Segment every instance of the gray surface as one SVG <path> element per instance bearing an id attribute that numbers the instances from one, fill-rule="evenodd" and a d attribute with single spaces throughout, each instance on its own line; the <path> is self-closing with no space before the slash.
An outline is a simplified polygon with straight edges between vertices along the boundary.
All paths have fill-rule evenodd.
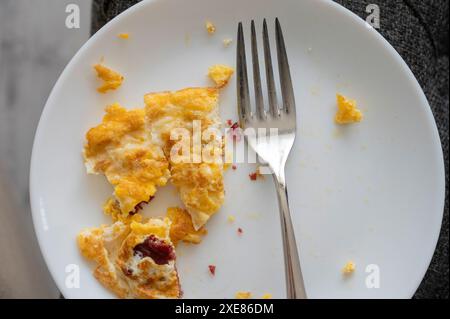
<path id="1" fill-rule="evenodd" d="M 32 226 L 29 204 L 28 186 L 29 164 L 34 134 L 43 107 L 52 87 L 68 61 L 89 37 L 90 14 L 91 0 L 0 0 L 0 254 L 1 258 L 0 277 L 0 298 L 48 298 L 57 297 L 58 293 L 49 275 L 39 251 Z M 81 11 L 81 28 L 69 30 L 65 26 L 66 13 L 65 8 L 68 3 L 79 4 Z"/>

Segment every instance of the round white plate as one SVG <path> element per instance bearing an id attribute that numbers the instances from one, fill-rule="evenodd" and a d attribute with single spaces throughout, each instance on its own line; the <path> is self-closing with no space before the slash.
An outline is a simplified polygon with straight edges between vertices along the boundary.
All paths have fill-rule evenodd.
<path id="1" fill-rule="evenodd" d="M 410 70 L 393 48 L 374 30 L 353 14 L 331 1 L 207 0 L 159 0 L 140 3 L 116 18 L 89 40 L 71 61 L 55 86 L 44 110 L 35 139 L 31 167 L 31 194 L 34 222 L 41 248 L 51 272 L 62 293 L 68 298 L 101 298 L 113 296 L 92 277 L 90 264 L 80 256 L 75 239 L 80 229 L 111 222 L 101 211 L 102 204 L 112 191 L 104 177 L 86 175 L 81 154 L 85 131 L 100 122 L 105 105 L 115 102 L 131 107 L 143 107 L 143 95 L 147 92 L 208 85 L 207 68 L 216 63 L 235 64 L 235 42 L 226 49 L 221 42 L 225 38 L 235 38 L 238 21 L 244 21 L 248 37 L 250 20 L 254 18 L 260 30 L 263 17 L 267 18 L 272 32 L 274 18 L 279 16 L 285 35 L 298 109 L 298 136 L 286 168 L 290 200 L 307 292 L 311 298 L 410 298 L 425 274 L 435 247 L 442 219 L 444 196 L 444 172 L 442 151 L 435 123 L 426 98 Z M 247 175 L 256 168 L 254 164 L 239 164 L 237 171 L 229 170 L 226 174 L 226 201 L 222 209 L 208 224 L 209 233 L 200 245 L 181 245 L 178 249 L 178 268 L 186 298 L 232 298 L 238 290 L 251 291 L 256 298 L 269 291 L 276 299 L 285 297 L 282 249 L 277 203 L 271 178 L 253 183 Z M 335 95 L 337 91 L 356 100 L 366 116 L 361 123 L 344 127 L 334 125 Z M 103 57 L 105 64 L 125 75 L 125 82 L 119 90 L 103 95 L 95 91 L 99 83 L 91 67 Z M 156 198 L 144 211 L 150 215 L 163 215 L 168 206 L 180 203 L 171 186 L 158 190 Z M 222 120 L 237 118 L 234 79 L 221 95 Z M 340 270 L 348 260 L 356 262 L 356 273 L 344 279 Z M 203 25 L 209 19 L 217 25 L 217 33 L 209 37 Z M 209 263 L 217 266 L 216 277 L 211 277 L 207 271 Z M 117 33 L 130 32 L 130 40 L 118 39 Z M 226 221 L 229 214 L 236 216 L 234 225 Z M 237 227 L 243 228 L 243 236 L 237 236 Z M 75 279 L 79 269 L 79 288 Z"/>

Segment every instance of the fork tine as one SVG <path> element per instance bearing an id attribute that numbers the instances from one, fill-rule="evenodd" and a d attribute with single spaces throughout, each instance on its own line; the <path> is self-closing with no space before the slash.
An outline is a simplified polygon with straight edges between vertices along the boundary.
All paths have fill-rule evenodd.
<path id="1" fill-rule="evenodd" d="M 255 24 L 253 20 L 251 22 L 251 38 L 252 56 L 253 68 L 254 88 L 255 94 L 256 114 L 259 119 L 263 119 L 265 116 L 263 100 L 261 85 L 260 72 L 258 55 L 257 42 L 256 37 Z"/>
<path id="2" fill-rule="evenodd" d="M 237 45 L 237 83 L 238 111 L 241 125 L 251 117 L 250 104 L 249 91 L 247 71 L 246 59 L 244 38 L 243 31 L 242 23 L 240 22 L 238 26 Z"/>
<path id="3" fill-rule="evenodd" d="M 266 74 L 266 78 L 268 90 L 268 98 L 269 110 L 272 116 L 278 116 L 279 112 L 277 104 L 277 100 L 274 79 L 272 61 L 271 56 L 270 45 L 266 20 L 265 18 L 263 21 L 263 37 L 264 55 Z"/>
<path id="4" fill-rule="evenodd" d="M 280 80 L 282 95 L 283 105 L 283 109 L 288 113 L 295 113 L 295 103 L 294 94 L 289 67 L 288 59 L 285 46 L 282 30 L 278 19 L 277 17 L 275 22 L 276 26 L 276 35 L 277 51 L 279 71 Z"/>

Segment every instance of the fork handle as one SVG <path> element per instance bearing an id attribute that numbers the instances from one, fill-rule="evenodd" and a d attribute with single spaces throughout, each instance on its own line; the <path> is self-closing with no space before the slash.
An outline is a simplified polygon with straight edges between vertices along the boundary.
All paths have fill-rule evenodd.
<path id="1" fill-rule="evenodd" d="M 281 222 L 283 245 L 285 265 L 285 271 L 287 295 L 287 299 L 305 299 L 307 298 L 302 274 L 296 242 L 294 231 L 290 214 L 288 199 L 287 189 L 285 181 L 280 179 L 274 174 L 274 181 L 276 186 L 279 206 Z"/>

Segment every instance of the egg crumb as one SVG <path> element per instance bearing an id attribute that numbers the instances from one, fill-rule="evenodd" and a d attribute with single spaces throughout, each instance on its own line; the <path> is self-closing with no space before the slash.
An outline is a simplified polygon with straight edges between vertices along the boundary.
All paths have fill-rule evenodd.
<path id="1" fill-rule="evenodd" d="M 104 81 L 103 85 L 98 88 L 97 91 L 101 93 L 105 93 L 110 90 L 115 90 L 119 87 L 120 87 L 124 79 L 122 75 L 117 72 L 110 69 L 101 64 L 97 64 L 93 66 L 95 70 L 96 70 L 98 78 L 102 79 Z"/>
<path id="2" fill-rule="evenodd" d="M 344 95 L 337 94 L 337 105 L 338 109 L 334 119 L 337 124 L 348 124 L 362 121 L 363 116 L 362 113 L 356 106 L 356 101 L 348 99 Z"/>
<path id="3" fill-rule="evenodd" d="M 216 87 L 221 88 L 225 86 L 228 82 L 234 72 L 234 68 L 221 64 L 211 66 L 208 70 L 208 75 L 212 81 L 216 84 Z"/>
<path id="4" fill-rule="evenodd" d="M 130 36 L 129 33 L 121 33 L 117 35 L 119 36 L 118 37 L 121 39 L 129 39 Z"/>
<path id="5" fill-rule="evenodd" d="M 268 293 L 264 293 L 266 294 L 263 294 L 262 299 L 272 299 L 272 294 Z"/>
<path id="6" fill-rule="evenodd" d="M 233 41 L 231 38 L 227 38 L 223 40 L 223 44 L 225 48 L 226 47 L 230 46 Z"/>
<path id="7" fill-rule="evenodd" d="M 239 291 L 235 294 L 235 298 L 238 299 L 250 299 L 252 296 L 251 292 Z"/>
<path id="8" fill-rule="evenodd" d="M 207 32 L 211 35 L 215 33 L 216 31 L 216 27 L 212 22 L 208 21 L 206 21 L 205 25 Z"/>
<path id="9" fill-rule="evenodd" d="M 355 262 L 350 261 L 346 263 L 342 270 L 342 271 L 344 275 L 348 275 L 354 272 L 356 268 L 355 264 L 353 263 Z"/>
<path id="10" fill-rule="evenodd" d="M 230 214 L 227 218 L 227 221 L 231 223 L 233 223 L 235 220 L 235 216 L 231 215 Z"/>

